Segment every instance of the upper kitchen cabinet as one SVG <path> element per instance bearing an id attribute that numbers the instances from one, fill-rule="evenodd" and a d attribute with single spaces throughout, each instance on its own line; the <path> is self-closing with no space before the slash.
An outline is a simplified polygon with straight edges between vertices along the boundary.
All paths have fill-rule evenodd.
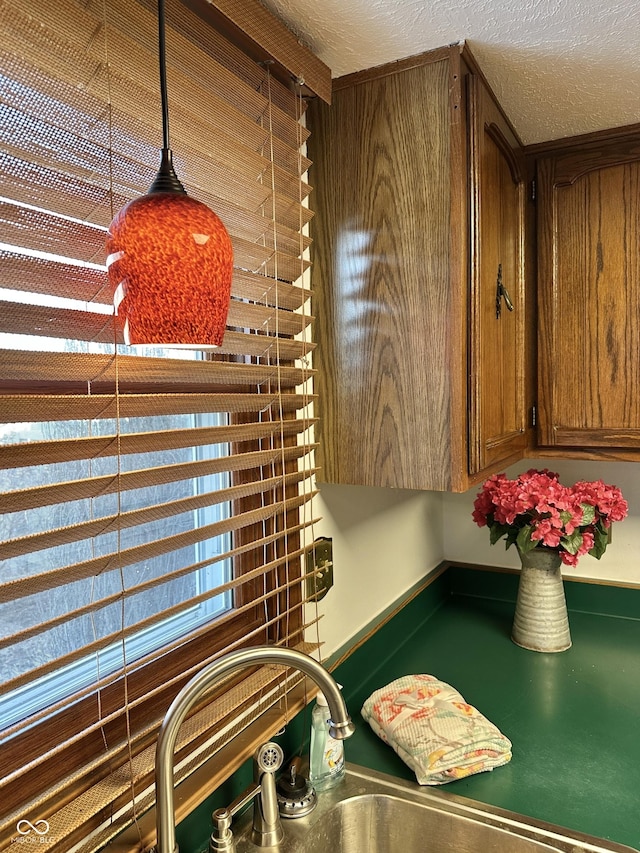
<path id="1" fill-rule="evenodd" d="M 313 263 L 317 346 L 313 366 L 317 368 L 319 460 L 325 482 L 417 489 L 464 491 L 487 474 L 521 458 L 525 446 L 523 236 L 523 172 L 517 140 L 476 72 L 468 52 L 455 46 L 335 80 L 332 106 L 313 101 L 309 110 L 313 218 Z"/>
<path id="2" fill-rule="evenodd" d="M 640 133 L 637 128 L 631 133 L 616 131 L 564 143 L 556 152 L 537 160 L 538 209 L 538 376 L 539 444 L 550 447 L 579 448 L 583 455 L 602 455 L 601 448 L 617 449 L 620 458 L 633 458 L 630 449 L 640 450 L 640 389 L 638 367 L 640 360 L 640 238 Z"/>
<path id="3" fill-rule="evenodd" d="M 470 75 L 468 79 L 469 97 L 472 205 L 471 210 L 471 271 L 469 404 L 469 474 L 485 473 L 524 455 L 526 442 L 524 236 L 526 169 L 522 150 L 502 114 L 479 78 Z"/>

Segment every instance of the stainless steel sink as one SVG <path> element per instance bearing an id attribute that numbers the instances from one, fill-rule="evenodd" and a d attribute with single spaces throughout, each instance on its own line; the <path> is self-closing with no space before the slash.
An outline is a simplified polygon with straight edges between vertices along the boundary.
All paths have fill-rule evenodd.
<path id="1" fill-rule="evenodd" d="M 344 781 L 334 789 L 320 794 L 317 808 L 306 817 L 283 820 L 285 839 L 277 849 L 283 853 L 550 853 L 557 850 L 566 853 L 604 853 L 611 850 L 620 853 L 640 853 L 633 848 L 542 822 L 458 796 L 441 789 L 429 789 L 348 763 Z M 250 842 L 251 818 L 245 815 L 234 828 L 238 853 L 255 853 L 261 849 Z"/>

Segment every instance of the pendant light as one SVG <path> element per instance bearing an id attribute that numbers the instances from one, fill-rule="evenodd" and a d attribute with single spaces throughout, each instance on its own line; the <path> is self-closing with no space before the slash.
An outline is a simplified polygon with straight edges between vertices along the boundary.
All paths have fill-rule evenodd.
<path id="1" fill-rule="evenodd" d="M 163 145 L 160 168 L 147 194 L 131 201 L 116 214 L 110 226 L 107 244 L 107 264 L 109 279 L 114 291 L 114 305 L 127 344 L 181 345 L 205 348 L 222 345 L 230 299 L 233 258 L 232 244 L 225 227 L 217 215 L 204 204 L 188 196 L 173 167 L 169 136 L 165 49 L 165 0 L 158 0 L 159 59 L 163 130 Z"/>

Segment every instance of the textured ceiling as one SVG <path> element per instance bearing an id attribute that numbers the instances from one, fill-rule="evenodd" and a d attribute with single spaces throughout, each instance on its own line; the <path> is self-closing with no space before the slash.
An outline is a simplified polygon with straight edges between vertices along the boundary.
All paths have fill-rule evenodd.
<path id="1" fill-rule="evenodd" d="M 640 0 L 443 0 L 262 0 L 311 50 L 331 68 L 333 78 L 462 40 L 467 42 L 523 143 L 527 144 L 640 122 Z"/>

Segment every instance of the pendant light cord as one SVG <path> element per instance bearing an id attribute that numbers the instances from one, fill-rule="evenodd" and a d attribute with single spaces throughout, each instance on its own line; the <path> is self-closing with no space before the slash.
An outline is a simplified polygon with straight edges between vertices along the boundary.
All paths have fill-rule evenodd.
<path id="1" fill-rule="evenodd" d="M 160 168 L 147 194 L 164 193 L 187 194 L 174 170 L 170 145 L 169 124 L 169 112 L 166 67 L 165 4 L 165 0 L 158 0 L 158 48 L 160 87 L 162 118 L 162 135 L 163 143 Z"/>
<path id="2" fill-rule="evenodd" d="M 163 142 L 163 150 L 170 150 L 169 119 L 166 68 L 166 46 L 165 23 L 165 0 L 158 0 L 158 45 L 160 81 L 162 112 Z"/>

